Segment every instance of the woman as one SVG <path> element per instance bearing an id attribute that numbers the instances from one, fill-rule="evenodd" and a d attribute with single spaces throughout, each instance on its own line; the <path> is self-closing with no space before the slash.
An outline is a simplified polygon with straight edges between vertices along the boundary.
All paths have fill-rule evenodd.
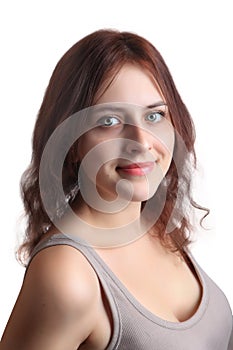
<path id="1" fill-rule="evenodd" d="M 89 35 L 78 42 L 64 55 L 55 68 L 41 106 L 34 130 L 32 162 L 22 178 L 22 192 L 28 223 L 24 244 L 18 252 L 27 267 L 24 282 L 1 342 L 1 350 L 18 349 L 22 350 L 117 349 L 189 349 L 218 350 L 231 349 L 232 315 L 229 304 L 222 292 L 198 265 L 189 250 L 191 230 L 190 218 L 194 209 L 206 210 L 192 200 L 190 183 L 192 170 L 195 165 L 194 128 L 191 118 L 177 91 L 169 71 L 160 54 L 148 41 L 135 34 L 110 30 L 100 30 Z"/>

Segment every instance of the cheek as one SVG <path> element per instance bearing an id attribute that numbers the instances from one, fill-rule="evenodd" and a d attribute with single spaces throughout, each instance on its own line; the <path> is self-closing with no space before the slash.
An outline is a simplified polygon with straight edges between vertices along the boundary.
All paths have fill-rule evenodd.
<path id="1" fill-rule="evenodd" d="M 103 172 L 107 174 L 116 164 L 116 159 L 118 159 L 120 154 L 120 143 L 116 142 L 116 140 L 112 141 L 107 141 L 99 138 L 97 139 L 87 137 L 83 137 L 80 141 L 78 145 L 78 160 L 80 163 L 80 170 L 84 172 L 87 176 L 93 180 L 95 179 L 98 173 L 103 175 Z"/>
<path id="2" fill-rule="evenodd" d="M 91 151 L 95 149 L 98 144 L 102 142 L 103 141 L 99 139 L 95 137 L 94 137 L 88 133 L 88 134 L 81 136 L 78 141 L 77 152 L 79 161 L 82 161 L 84 157 L 88 155 Z"/>
<path id="3" fill-rule="evenodd" d="M 166 160 L 167 162 L 171 161 L 173 155 L 175 140 L 175 135 L 173 127 L 169 125 L 164 126 L 160 126 L 158 129 L 154 134 L 155 138 L 154 139 L 154 147 L 161 156 L 161 159 Z"/>

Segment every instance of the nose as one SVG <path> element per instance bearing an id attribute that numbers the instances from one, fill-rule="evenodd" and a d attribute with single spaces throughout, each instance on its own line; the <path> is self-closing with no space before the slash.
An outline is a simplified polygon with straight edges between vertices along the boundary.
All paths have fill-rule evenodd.
<path id="1" fill-rule="evenodd" d="M 130 154 L 133 153 L 141 153 L 149 151 L 152 149 L 153 140 L 152 139 L 152 135 L 140 127 L 136 126 L 128 125 L 125 137 L 127 139 L 126 146 L 126 152 Z"/>

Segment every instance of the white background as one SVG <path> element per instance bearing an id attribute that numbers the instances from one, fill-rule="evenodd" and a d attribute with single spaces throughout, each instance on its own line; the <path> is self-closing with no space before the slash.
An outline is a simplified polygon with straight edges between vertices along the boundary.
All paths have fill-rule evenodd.
<path id="1" fill-rule="evenodd" d="M 22 209 L 19 193 L 19 179 L 30 160 L 31 136 L 36 116 L 49 78 L 56 63 L 67 49 L 86 34 L 101 28 L 113 28 L 135 32 L 151 41 L 160 51 L 168 64 L 182 98 L 188 107 L 196 124 L 197 138 L 196 146 L 199 163 L 199 172 L 195 190 L 197 200 L 212 210 L 207 222 L 208 231 L 200 230 L 196 235 L 197 241 L 193 246 L 193 253 L 205 270 L 223 290 L 233 308 L 232 269 L 233 265 L 232 250 L 233 241 L 232 218 L 232 201 L 233 193 L 232 184 L 233 172 L 232 164 L 233 138 L 232 126 L 233 76 L 233 54 L 232 45 L 233 27 L 231 1 L 224 0 L 220 1 L 209 0 L 193 1 L 180 0 L 140 1 L 70 1 L 9 1 L 1 4 L 0 14 L 1 52 L 0 78 L 1 90 L 1 132 L 0 136 L 1 170 L 0 193 L 1 197 L 0 268 L 0 334 L 2 333 L 22 283 L 24 269 L 14 259 L 14 250 L 16 243 L 16 235 L 19 230 L 18 219 Z"/>

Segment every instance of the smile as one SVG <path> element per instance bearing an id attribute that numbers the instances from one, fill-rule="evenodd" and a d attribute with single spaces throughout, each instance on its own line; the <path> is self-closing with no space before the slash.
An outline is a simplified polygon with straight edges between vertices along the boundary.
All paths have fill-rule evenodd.
<path id="1" fill-rule="evenodd" d="M 147 174 L 153 171 L 155 164 L 154 162 L 145 162 L 141 163 L 134 163 L 128 164 L 124 166 L 119 166 L 117 167 L 117 171 L 118 171 L 134 176 L 142 176 Z"/>

